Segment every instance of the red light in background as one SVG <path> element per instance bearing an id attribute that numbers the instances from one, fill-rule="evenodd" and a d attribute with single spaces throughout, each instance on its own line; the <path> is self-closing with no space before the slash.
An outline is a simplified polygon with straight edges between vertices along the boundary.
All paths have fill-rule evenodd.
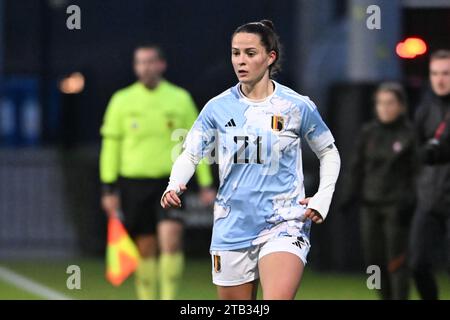
<path id="1" fill-rule="evenodd" d="M 401 42 L 398 43 L 396 47 L 396 52 L 399 57 L 407 59 L 411 59 L 415 58 L 420 55 L 424 54 L 427 50 L 427 46 L 425 42 L 421 39 L 416 37 L 410 37 Z"/>

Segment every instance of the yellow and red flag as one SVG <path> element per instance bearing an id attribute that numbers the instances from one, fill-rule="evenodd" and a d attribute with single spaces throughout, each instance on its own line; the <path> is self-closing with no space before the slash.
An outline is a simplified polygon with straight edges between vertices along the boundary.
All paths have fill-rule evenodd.
<path id="1" fill-rule="evenodd" d="M 108 219 L 107 241 L 106 264 L 106 277 L 109 282 L 114 285 L 117 286 L 121 285 L 123 281 L 127 279 L 129 275 L 135 271 L 139 263 L 139 254 L 136 246 L 132 240 L 118 217 L 115 216 Z"/>

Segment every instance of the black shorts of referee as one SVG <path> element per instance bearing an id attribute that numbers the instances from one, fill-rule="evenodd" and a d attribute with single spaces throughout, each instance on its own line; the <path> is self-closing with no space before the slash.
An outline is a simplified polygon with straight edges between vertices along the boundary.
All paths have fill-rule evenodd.
<path id="1" fill-rule="evenodd" d="M 156 233 L 156 229 L 158 222 L 167 219 L 174 220 L 182 222 L 178 210 L 171 210 L 167 211 L 162 208 L 160 204 L 161 197 L 168 184 L 169 177 L 154 179 L 145 178 L 141 179 L 120 177 L 118 182 L 120 197 L 122 216 L 122 220 L 124 225 L 131 237 L 135 237 L 141 235 L 151 235 Z"/>

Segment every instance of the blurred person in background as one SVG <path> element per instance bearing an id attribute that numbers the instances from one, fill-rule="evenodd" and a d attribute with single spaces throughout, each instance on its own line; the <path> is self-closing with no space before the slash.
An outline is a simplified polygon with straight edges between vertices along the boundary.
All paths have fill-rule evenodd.
<path id="1" fill-rule="evenodd" d="M 102 193 L 102 207 L 108 215 L 116 215 L 120 210 L 126 228 L 135 242 L 142 259 L 135 273 L 135 282 L 138 299 L 157 299 L 157 284 L 159 281 L 160 299 L 174 299 L 184 266 L 184 259 L 181 246 L 183 225 L 176 211 L 163 212 L 159 205 L 160 195 L 165 189 L 172 165 L 172 151 L 180 141 L 173 141 L 171 137 L 174 130 L 181 128 L 188 130 L 196 119 L 198 113 L 192 98 L 188 92 L 163 78 L 166 67 L 166 61 L 160 47 L 153 44 L 146 44 L 136 48 L 134 52 L 134 70 L 138 81 L 114 94 L 108 104 L 101 129 L 102 143 L 100 158 L 100 176 L 103 188 Z M 209 166 L 202 163 L 197 169 L 197 180 L 200 187 L 200 200 L 205 206 L 213 203 L 215 192 L 211 187 L 213 181 Z M 159 263 L 157 257 L 158 249 L 160 250 Z"/>
<path id="2" fill-rule="evenodd" d="M 438 298 L 438 288 L 433 272 L 433 265 L 436 255 L 435 248 L 443 244 L 447 257 L 447 265 L 449 269 L 450 231 L 450 87 L 450 50 L 439 50 L 431 55 L 429 66 L 429 77 L 432 91 L 425 98 L 416 111 L 415 122 L 419 146 L 419 156 L 421 164 L 421 169 L 418 179 L 418 205 L 413 219 L 410 242 L 411 260 L 411 266 L 416 286 L 422 299 L 433 300 Z"/>
<path id="3" fill-rule="evenodd" d="M 401 85 L 397 83 L 386 82 L 379 85 L 374 95 L 376 119 L 365 125 L 360 132 L 352 158 L 349 178 L 346 182 L 345 195 L 343 199 L 344 211 L 352 204 L 358 202 L 361 206 L 361 230 L 363 254 L 366 265 L 378 265 L 381 270 L 381 287 L 379 294 L 382 299 L 408 299 L 409 281 L 407 259 L 408 237 L 410 225 L 414 210 L 416 199 L 414 185 L 417 164 L 415 146 L 414 128 L 407 118 L 407 101 L 405 92 Z"/>

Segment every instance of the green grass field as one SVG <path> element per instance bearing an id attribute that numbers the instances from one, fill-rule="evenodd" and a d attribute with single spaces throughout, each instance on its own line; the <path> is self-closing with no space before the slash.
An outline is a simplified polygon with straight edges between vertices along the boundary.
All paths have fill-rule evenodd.
<path id="1" fill-rule="evenodd" d="M 135 299 L 133 279 L 129 278 L 121 287 L 115 288 L 104 279 L 104 261 L 100 259 L 77 259 L 79 260 L 55 261 L 2 261 L 0 265 L 14 272 L 71 298 L 78 299 Z M 362 274 L 322 273 L 307 268 L 300 289 L 297 295 L 297 299 L 339 299 L 343 300 L 364 299 L 378 299 L 375 291 L 366 288 L 366 277 Z M 179 295 L 179 299 L 216 299 L 215 287 L 211 284 L 210 265 L 209 259 L 192 259 L 187 261 L 185 273 Z M 0 299 L 43 299 L 43 297 L 26 291 L 0 279 Z M 75 264 L 81 268 L 81 289 L 68 290 L 66 284 L 67 276 L 66 267 Z M 450 282 L 447 274 L 439 274 L 439 280 L 441 299 L 450 300 Z M 413 289 L 411 293 L 411 299 L 418 299 L 417 292 Z"/>

